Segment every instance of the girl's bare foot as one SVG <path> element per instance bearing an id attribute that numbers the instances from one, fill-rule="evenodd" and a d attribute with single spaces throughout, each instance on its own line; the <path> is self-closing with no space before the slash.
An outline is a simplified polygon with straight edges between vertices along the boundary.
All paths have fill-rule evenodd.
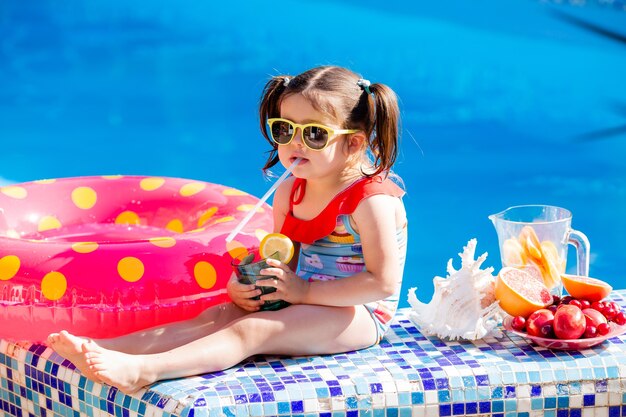
<path id="1" fill-rule="evenodd" d="M 91 370 L 85 358 L 84 353 L 85 346 L 88 345 L 95 349 L 99 347 L 94 342 L 75 336 L 64 330 L 59 333 L 50 334 L 47 339 L 47 344 L 56 352 L 60 355 L 74 364 L 80 371 L 84 375 L 90 379 L 99 382 L 101 382 L 95 374 Z"/>
<path id="2" fill-rule="evenodd" d="M 90 372 L 94 373 L 98 380 L 115 387 L 127 394 L 131 394 L 156 381 L 157 377 L 156 373 L 150 369 L 145 363 L 145 355 L 138 355 L 128 354 L 103 348 L 95 344 L 83 344 L 85 361 L 89 364 Z"/>

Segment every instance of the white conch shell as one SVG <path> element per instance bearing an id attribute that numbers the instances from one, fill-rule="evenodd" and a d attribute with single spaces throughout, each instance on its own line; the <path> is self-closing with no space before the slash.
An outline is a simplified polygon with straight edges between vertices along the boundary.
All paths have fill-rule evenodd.
<path id="1" fill-rule="evenodd" d="M 497 327 L 502 318 L 500 309 L 494 295 L 495 278 L 492 274 L 494 268 L 480 269 L 481 264 L 486 260 L 487 252 L 475 260 L 476 239 L 471 239 L 460 255 L 463 264 L 457 272 L 452 265 L 452 258 L 448 262 L 447 266 L 448 278 L 437 277 L 433 278 L 434 288 L 434 294 L 430 303 L 426 304 L 419 301 L 415 294 L 416 287 L 409 289 L 408 301 L 413 310 L 409 315 L 410 319 L 419 326 L 422 333 L 428 335 L 433 335 L 454 340 L 458 338 L 470 340 L 474 340 L 482 338 L 493 331 L 496 336 L 502 335 Z"/>

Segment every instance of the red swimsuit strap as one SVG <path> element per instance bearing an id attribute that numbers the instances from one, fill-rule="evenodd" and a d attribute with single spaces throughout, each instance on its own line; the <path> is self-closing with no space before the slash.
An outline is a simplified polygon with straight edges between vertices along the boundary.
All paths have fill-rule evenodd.
<path id="1" fill-rule="evenodd" d="M 353 213 L 362 200 L 373 195 L 382 194 L 397 197 L 404 195 L 404 190 L 390 179 L 384 179 L 380 176 L 368 177 L 358 180 L 335 196 L 327 206 L 314 218 L 310 220 L 297 219 L 293 214 L 293 206 L 302 202 L 306 188 L 306 179 L 296 178 L 291 191 L 289 209 L 280 232 L 297 242 L 310 244 L 328 235 L 334 230 L 338 216 Z"/>

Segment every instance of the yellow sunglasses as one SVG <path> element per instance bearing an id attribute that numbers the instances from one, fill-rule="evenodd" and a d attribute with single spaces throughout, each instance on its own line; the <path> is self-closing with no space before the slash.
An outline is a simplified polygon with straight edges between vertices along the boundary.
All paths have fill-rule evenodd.
<path id="1" fill-rule="evenodd" d="M 328 144 L 330 138 L 336 135 L 355 133 L 360 130 L 348 129 L 334 129 L 324 125 L 315 123 L 303 124 L 298 124 L 287 119 L 277 118 L 271 118 L 267 120 L 270 129 L 271 137 L 274 142 L 280 145 L 286 145 L 291 142 L 295 135 L 297 128 L 300 128 L 302 133 L 302 140 L 306 147 L 312 150 L 319 151 L 324 149 Z"/>

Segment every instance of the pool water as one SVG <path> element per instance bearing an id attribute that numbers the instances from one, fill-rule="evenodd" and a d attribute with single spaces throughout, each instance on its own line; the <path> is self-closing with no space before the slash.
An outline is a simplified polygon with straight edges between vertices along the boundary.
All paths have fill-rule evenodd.
<path id="1" fill-rule="evenodd" d="M 403 136 L 396 172 L 404 178 L 409 222 L 409 250 L 402 301 L 405 307 L 407 289 L 415 286 L 422 301 L 431 298 L 433 276 L 446 276 L 446 263 L 451 257 L 459 268 L 458 254 L 472 237 L 478 239 L 478 253 L 489 252 L 486 264 L 500 269 L 497 237 L 487 215 L 521 204 L 553 204 L 573 211 L 573 227 L 585 232 L 591 241 L 591 275 L 624 289 L 624 262 L 626 250 L 626 82 L 626 14 L 623 1 L 574 2 L 500 1 L 385 2 L 371 0 L 323 2 L 303 1 L 247 2 L 245 7 L 211 2 L 118 1 L 65 4 L 46 0 L 35 3 L 5 1 L 0 9 L 0 183 L 5 184 L 45 178 L 113 174 L 157 175 L 189 178 L 229 185 L 261 196 L 272 182 L 260 172 L 268 148 L 259 132 L 257 106 L 262 87 L 270 75 L 298 73 L 318 64 L 346 65 L 372 81 L 390 85 L 401 99 Z"/>

